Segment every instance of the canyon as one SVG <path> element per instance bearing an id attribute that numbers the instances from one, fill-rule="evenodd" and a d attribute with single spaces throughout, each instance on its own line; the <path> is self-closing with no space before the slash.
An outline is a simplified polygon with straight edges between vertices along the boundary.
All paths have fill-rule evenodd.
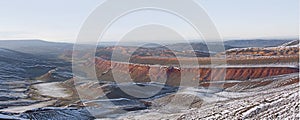
<path id="1" fill-rule="evenodd" d="M 59 49 L 58 58 L 53 58 L 49 56 L 41 56 L 42 52 L 34 55 L 6 49 L 0 49 L 0 72 L 1 97 L 0 104 L 0 118 L 5 119 L 92 119 L 100 118 L 111 119 L 215 119 L 258 119 L 265 118 L 274 119 L 278 118 L 299 119 L 299 41 L 289 41 L 288 43 L 276 46 L 266 47 L 233 48 L 227 45 L 226 51 L 209 55 L 207 51 L 197 51 L 197 57 L 191 57 L 191 51 L 180 51 L 182 44 L 174 44 L 174 49 L 167 49 L 161 46 L 153 45 L 140 48 L 133 52 L 133 47 L 123 46 L 115 47 L 102 47 L 97 50 L 95 61 L 86 58 L 87 54 L 82 54 L 80 61 L 80 72 L 88 76 L 91 72 L 86 70 L 95 67 L 97 79 L 89 79 L 72 73 L 71 66 L 72 55 L 76 54 L 69 50 Z M 127 62 L 111 59 L 111 53 L 118 48 L 117 55 L 131 58 Z M 196 49 L 202 49 L 202 44 L 192 44 Z M 49 50 L 40 50 L 44 52 Z M 130 53 L 134 53 L 132 57 Z"/>

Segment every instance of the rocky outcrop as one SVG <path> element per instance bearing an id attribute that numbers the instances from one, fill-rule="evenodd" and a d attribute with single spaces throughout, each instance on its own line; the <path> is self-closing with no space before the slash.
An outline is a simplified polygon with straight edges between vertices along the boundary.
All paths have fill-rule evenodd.
<path id="1" fill-rule="evenodd" d="M 168 66 L 149 65 L 139 64 L 131 64 L 115 62 L 108 61 L 101 59 L 97 59 L 96 62 L 97 75 L 100 80 L 109 81 L 114 81 L 115 79 L 122 80 L 121 82 L 133 82 L 131 81 L 138 82 L 161 82 L 165 83 L 169 85 L 176 86 L 180 85 L 181 77 L 183 81 L 193 81 L 197 80 L 201 83 L 202 82 L 212 81 L 233 80 L 244 80 L 260 78 L 268 77 L 273 76 L 294 73 L 299 73 L 299 68 L 287 67 L 282 66 L 276 67 L 258 67 L 260 66 L 255 67 L 243 66 L 244 67 L 238 66 L 223 67 L 213 68 L 183 68 Z M 131 74 L 129 78 L 123 77 L 129 75 L 127 74 Z M 113 74 L 112 72 L 116 72 Z"/>

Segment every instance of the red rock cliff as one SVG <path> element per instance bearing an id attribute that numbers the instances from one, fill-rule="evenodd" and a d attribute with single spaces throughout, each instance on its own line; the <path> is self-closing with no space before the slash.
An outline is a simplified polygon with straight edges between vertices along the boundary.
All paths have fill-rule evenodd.
<path id="1" fill-rule="evenodd" d="M 139 64 L 130 64 L 115 62 L 108 61 L 101 59 L 97 59 L 96 62 L 97 75 L 100 80 L 113 81 L 115 76 L 125 82 L 131 82 L 131 80 L 135 82 L 162 82 L 171 85 L 176 86 L 180 84 L 181 78 L 185 81 L 193 81 L 197 80 L 200 82 L 215 80 L 213 81 L 222 80 L 245 80 L 258 78 L 262 78 L 272 76 L 294 73 L 300 72 L 298 68 L 284 67 L 232 67 L 210 68 L 183 68 L 169 67 L 155 66 Z M 122 76 L 128 75 L 129 72 L 131 78 L 127 78 Z M 113 68 L 117 75 L 111 73 Z"/>

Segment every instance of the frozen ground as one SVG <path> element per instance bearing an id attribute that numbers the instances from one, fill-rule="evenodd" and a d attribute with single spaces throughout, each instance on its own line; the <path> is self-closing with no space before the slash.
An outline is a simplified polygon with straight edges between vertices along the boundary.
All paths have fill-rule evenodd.
<path id="1" fill-rule="evenodd" d="M 257 87 L 258 83 L 251 83 L 251 81 L 246 85 L 241 83 L 229 88 L 224 91 L 215 93 L 208 99 L 198 92 L 196 92 L 200 90 L 196 90 L 189 89 L 190 92 L 198 93 L 198 96 L 204 100 L 203 105 L 186 110 L 175 113 L 167 109 L 156 108 L 144 111 L 132 112 L 124 116 L 119 117 L 118 119 L 184 119 L 188 120 L 193 119 L 231 119 L 231 120 L 248 119 L 299 119 L 299 79 L 298 74 L 290 74 L 292 75 L 280 76 L 273 78 L 264 78 L 265 81 L 271 80 L 272 82 L 267 85 Z"/>
<path id="2" fill-rule="evenodd" d="M 25 112 L 29 110 L 32 110 L 44 107 L 51 105 L 53 105 L 55 102 L 55 100 L 49 100 L 51 101 L 42 102 L 34 104 L 28 106 L 24 106 L 10 107 L 3 109 L 0 110 L 1 112 L 16 113 L 21 113 Z"/>
<path id="3" fill-rule="evenodd" d="M 35 88 L 37 93 L 41 95 L 46 96 L 57 98 L 62 98 L 71 96 L 69 91 L 69 94 L 67 90 L 67 89 L 63 87 L 60 84 L 62 83 L 58 82 L 53 82 L 51 83 L 44 83 L 33 85 L 33 88 Z"/>

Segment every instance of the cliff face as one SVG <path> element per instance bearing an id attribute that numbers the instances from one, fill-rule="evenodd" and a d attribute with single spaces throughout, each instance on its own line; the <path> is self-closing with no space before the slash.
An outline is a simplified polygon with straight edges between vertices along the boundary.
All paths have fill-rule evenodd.
<path id="1" fill-rule="evenodd" d="M 260 78 L 279 75 L 294 73 L 299 73 L 299 68 L 281 67 L 232 67 L 210 68 L 182 68 L 162 66 L 155 66 L 139 64 L 130 64 L 107 61 L 102 59 L 97 59 L 96 62 L 97 75 L 100 80 L 110 81 L 114 81 L 114 78 L 118 78 L 122 82 L 131 82 L 131 80 L 135 82 L 160 82 L 165 83 L 169 85 L 176 86 L 180 85 L 181 79 L 185 82 L 198 80 L 200 82 L 214 81 L 231 80 L 244 80 Z M 130 74 L 130 78 L 123 77 L 129 74 Z M 112 75 L 112 71 L 116 72 L 117 74 Z"/>

